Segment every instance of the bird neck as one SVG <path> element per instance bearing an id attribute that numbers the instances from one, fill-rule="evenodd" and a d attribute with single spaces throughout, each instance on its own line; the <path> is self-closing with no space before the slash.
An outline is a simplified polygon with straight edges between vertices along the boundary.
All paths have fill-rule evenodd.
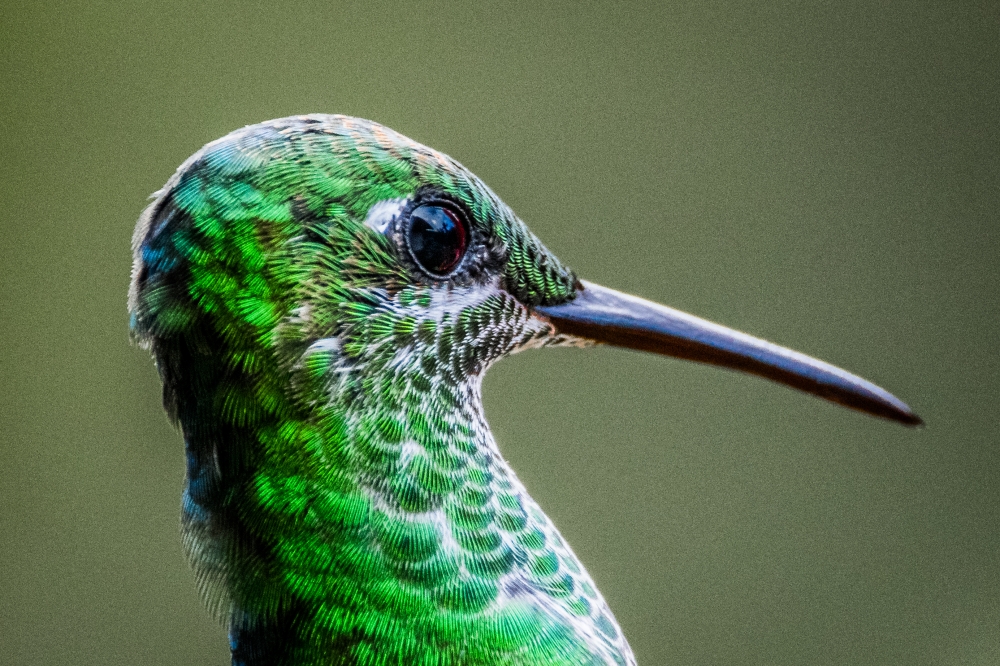
<path id="1" fill-rule="evenodd" d="M 476 317 L 433 314 L 409 321 L 396 304 L 365 313 L 340 335 L 311 342 L 303 349 L 238 351 L 210 328 L 159 346 L 160 365 L 185 436 L 188 464 L 183 510 L 184 541 L 208 606 L 230 625 L 235 663 L 296 663 L 295 651 L 318 649 L 317 643 L 357 633 L 368 612 L 392 621 L 401 636 L 429 633 L 418 621 L 477 612 L 497 600 L 496 577 L 514 566 L 514 551 L 503 546 L 495 519 L 518 529 L 528 526 L 527 495 L 499 454 L 482 412 L 481 387 L 486 342 L 494 353 L 504 353 L 514 340 L 490 334 L 488 321 Z M 339 617 L 347 624 L 314 633 L 316 625 Z M 495 299 L 490 303 L 504 313 L 512 307 Z M 234 358 L 255 357 L 255 363 L 235 363 Z M 301 311 L 295 316 L 308 320 L 317 314 Z"/>
<path id="2" fill-rule="evenodd" d="M 501 457 L 483 415 L 481 376 L 491 361 L 543 338 L 521 309 L 498 292 L 478 295 L 455 316 L 420 302 L 421 316 L 409 315 L 399 294 L 373 308 L 356 308 L 357 320 L 334 336 L 295 345 L 295 336 L 280 330 L 266 340 L 285 340 L 269 351 L 218 353 L 228 342 L 209 330 L 158 350 L 185 435 L 189 464 L 183 511 L 185 542 L 208 605 L 229 623 L 234 664 L 319 664 L 336 654 L 355 661 L 372 649 L 401 663 L 486 664 L 506 659 L 514 663 L 585 663 L 599 653 L 605 662 L 628 651 L 603 601 L 571 551 Z M 319 313 L 300 308 L 289 320 L 313 321 Z"/>

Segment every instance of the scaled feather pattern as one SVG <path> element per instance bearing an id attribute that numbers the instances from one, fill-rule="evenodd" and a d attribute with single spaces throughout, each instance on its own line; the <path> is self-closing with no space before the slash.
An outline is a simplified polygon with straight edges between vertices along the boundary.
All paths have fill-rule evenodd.
<path id="1" fill-rule="evenodd" d="M 531 309 L 573 299 L 578 280 L 479 179 L 454 160 L 375 123 L 345 116 L 312 115 L 282 119 L 244 128 L 204 147 L 181 166 L 140 218 L 133 241 L 134 265 L 129 300 L 133 338 L 152 352 L 163 383 L 164 405 L 183 433 L 188 464 L 182 509 L 184 543 L 207 605 L 228 626 L 234 664 L 566 665 L 634 664 L 632 653 L 607 605 L 579 561 L 503 459 L 484 417 L 481 395 L 482 374 L 498 359 L 526 348 L 584 342 L 558 333 Z M 427 195 L 453 202 L 468 214 L 469 244 L 459 269 L 445 278 L 426 274 L 407 251 L 399 218 L 407 205 Z"/>

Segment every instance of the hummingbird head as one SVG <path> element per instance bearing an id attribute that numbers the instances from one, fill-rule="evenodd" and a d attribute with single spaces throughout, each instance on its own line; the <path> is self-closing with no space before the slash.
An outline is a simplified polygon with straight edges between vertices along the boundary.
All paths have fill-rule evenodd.
<path id="1" fill-rule="evenodd" d="M 424 387 L 470 386 L 495 359 L 530 346 L 609 343 L 756 373 L 856 409 L 911 424 L 920 422 L 908 407 L 878 387 L 827 364 L 680 312 L 579 280 L 482 181 L 456 161 L 376 123 L 344 116 L 311 115 L 282 119 L 244 128 L 206 146 L 183 164 L 142 215 L 133 242 L 135 259 L 129 301 L 133 337 L 161 356 L 180 337 L 204 351 L 211 337 L 214 357 L 236 372 L 266 374 L 272 381 L 251 383 L 261 395 L 233 398 L 222 405 L 233 418 L 249 419 L 266 404 L 277 407 L 275 377 L 286 377 L 300 407 L 320 403 L 332 392 L 349 402 L 376 398 L 394 403 Z M 161 361 L 168 412 L 176 414 L 176 362 Z"/>
<path id="2" fill-rule="evenodd" d="M 205 146 L 178 169 L 140 218 L 133 241 L 134 263 L 129 299 L 132 336 L 153 352 L 163 382 L 165 407 L 184 432 L 188 464 L 183 509 L 185 543 L 210 606 L 229 618 L 234 662 L 249 663 L 280 643 L 285 652 L 302 649 L 301 664 L 323 654 L 384 649 L 391 634 L 401 663 L 633 663 L 628 645 L 585 571 L 500 456 L 482 413 L 481 378 L 491 363 L 521 349 L 552 345 L 613 344 L 752 372 L 872 414 L 911 424 L 920 422 L 907 406 L 882 389 L 828 364 L 657 304 L 577 279 L 491 190 L 458 162 L 377 124 L 349 117 L 316 115 L 281 119 L 245 128 Z"/>

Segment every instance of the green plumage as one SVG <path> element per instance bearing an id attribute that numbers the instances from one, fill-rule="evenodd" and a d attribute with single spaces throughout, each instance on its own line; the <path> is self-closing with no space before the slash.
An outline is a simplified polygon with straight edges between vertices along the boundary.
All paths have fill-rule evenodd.
<path id="1" fill-rule="evenodd" d="M 344 116 L 305 116 L 251 126 L 210 144 L 182 165 L 140 219 L 134 240 L 135 263 L 129 301 L 134 338 L 151 349 L 162 377 L 166 410 L 183 430 L 189 463 L 183 506 L 184 541 L 208 604 L 230 627 L 234 664 L 631 664 L 634 659 L 609 610 L 579 562 L 503 460 L 485 422 L 480 394 L 482 375 L 492 362 L 523 348 L 570 343 L 529 308 L 573 299 L 576 279 L 484 184 L 455 161 L 377 124 Z M 428 193 L 454 201 L 469 213 L 469 248 L 458 271 L 442 280 L 428 276 L 403 249 L 392 211 Z"/>

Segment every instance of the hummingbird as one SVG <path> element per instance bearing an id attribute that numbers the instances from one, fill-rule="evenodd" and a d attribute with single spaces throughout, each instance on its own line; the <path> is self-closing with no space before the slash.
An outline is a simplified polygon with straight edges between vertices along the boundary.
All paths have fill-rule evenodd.
<path id="1" fill-rule="evenodd" d="M 914 426 L 921 421 L 905 403 L 870 382 L 816 359 L 658 304 L 580 279 L 546 247 L 493 191 L 457 161 L 375 122 L 338 114 L 287 117 L 246 127 L 204 146 L 180 166 L 138 219 L 132 244 L 134 259 L 128 301 L 132 339 L 152 354 L 162 382 L 164 409 L 183 434 L 187 465 L 182 500 L 182 541 L 207 608 L 227 627 L 233 666 L 378 665 L 635 665 L 635 658 L 611 610 L 576 555 L 503 458 L 484 416 L 480 387 L 487 368 L 509 354 L 541 347 L 615 345 L 753 373 L 868 414 Z"/>

